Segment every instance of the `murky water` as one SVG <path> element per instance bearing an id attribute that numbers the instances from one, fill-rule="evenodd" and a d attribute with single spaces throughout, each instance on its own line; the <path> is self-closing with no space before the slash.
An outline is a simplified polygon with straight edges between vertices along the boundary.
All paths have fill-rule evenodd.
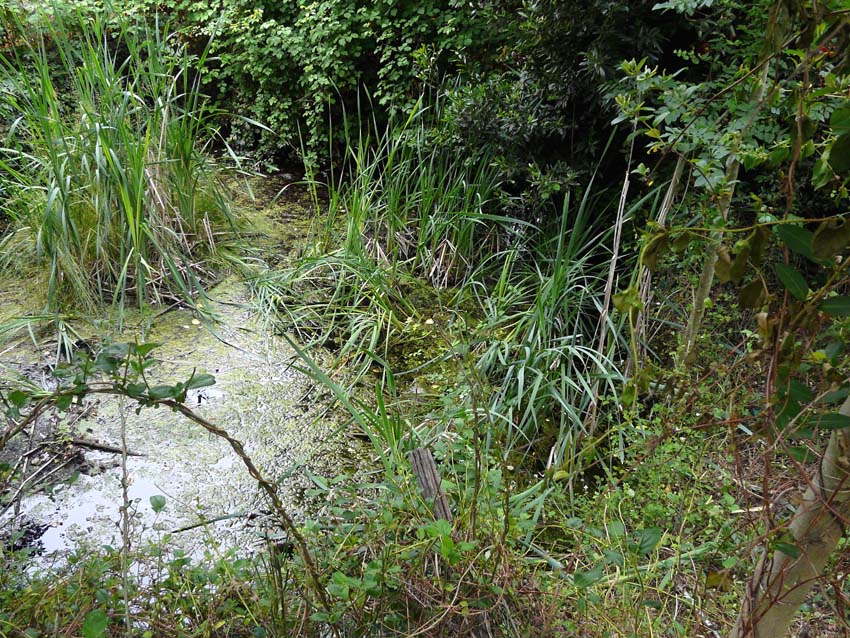
<path id="1" fill-rule="evenodd" d="M 351 441 L 340 436 L 334 423 L 317 415 L 319 390 L 292 368 L 296 355 L 284 340 L 268 333 L 250 310 L 248 288 L 233 276 L 209 291 L 219 323 L 211 332 L 188 310 L 174 310 L 156 318 L 145 341 L 162 344 L 153 354 L 161 362 L 151 370 L 150 383 L 186 381 L 193 372 L 214 374 L 217 384 L 190 393 L 187 405 L 243 442 L 248 454 L 267 477 L 278 481 L 283 500 L 298 518 L 306 479 L 302 467 L 329 474 L 343 459 L 355 456 Z M 128 451 L 135 455 L 127 458 L 129 511 L 132 515 L 132 543 L 137 549 L 153 542 L 198 555 L 212 544 L 249 549 L 262 543 L 257 514 L 266 507 L 253 481 L 229 445 L 180 415 L 165 409 L 144 408 L 137 416 L 134 402 L 113 397 L 86 398 L 88 410 L 83 418 L 67 419 L 55 427 L 68 438 L 83 438 L 119 448 L 123 421 Z M 56 483 L 23 498 L 17 518 L 12 509 L 0 519 L 0 532 L 23 520 L 47 529 L 38 541 L 45 561 L 65 556 L 74 549 L 121 544 L 122 473 L 119 454 L 84 449 L 85 461 L 69 481 Z M 36 348 L 20 337 L 13 348 L 2 349 L 7 363 L 28 364 L 30 376 L 51 353 L 50 348 Z M 164 496 L 165 508 L 155 513 L 150 497 Z M 26 303 L 13 293 L 9 297 L 18 308 Z"/>

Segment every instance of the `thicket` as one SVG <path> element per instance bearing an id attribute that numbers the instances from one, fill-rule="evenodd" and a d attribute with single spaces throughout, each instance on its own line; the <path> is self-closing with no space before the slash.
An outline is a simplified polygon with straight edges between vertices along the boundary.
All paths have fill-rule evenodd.
<path id="1" fill-rule="evenodd" d="M 198 635 L 212 631 L 361 635 L 560 635 L 688 635 L 729 630 L 732 637 L 781 635 L 830 560 L 847 519 L 848 375 L 848 170 L 850 166 L 850 11 L 840 2 L 789 1 L 552 2 L 150 2 L 138 0 L 127 6 L 132 34 L 157 15 L 181 26 L 175 42 L 206 63 L 195 78 L 218 107 L 216 122 L 230 148 L 253 149 L 262 162 L 303 160 L 317 212 L 315 240 L 288 266 L 243 268 L 260 311 L 276 329 L 296 335 L 302 370 L 328 389 L 372 447 L 380 471 L 366 486 L 349 476 L 311 478 L 328 507 L 302 526 L 277 511 L 294 556 L 279 546 L 252 567 L 261 574 L 246 597 L 242 570 L 230 595 L 206 571 L 181 581 L 179 565 L 163 568 L 162 580 L 198 603 L 178 606 Z M 125 373 L 146 367 L 146 345 L 82 356 L 58 392 L 4 391 L 8 434 L 25 426 L 32 412 L 94 391 L 86 375 L 95 369 L 113 376 L 111 389 L 148 408 L 165 405 L 181 411 L 187 384 L 152 388 Z M 124 595 L 74 609 L 67 622 L 92 634 L 131 629 L 129 598 L 149 599 L 149 591 L 123 580 Z M 453 520 L 437 519 L 414 485 L 406 454 L 418 447 L 432 448 L 443 472 Z M 35 580 L 28 606 L 3 622 L 35 623 L 63 592 Z M 312 361 L 310 347 L 328 347 L 354 374 L 348 385 Z M 787 507 L 774 505 L 779 473 L 806 490 Z M 831 604 L 841 610 L 845 580 L 838 562 Z M 110 24 L 113 10 L 80 3 Z M 5 581 L 10 589 L 28 581 L 17 571 Z M 114 569 L 95 560 L 82 574 Z M 258 477 L 275 506 L 273 487 Z M 238 571 L 227 558 L 216 569 Z"/>

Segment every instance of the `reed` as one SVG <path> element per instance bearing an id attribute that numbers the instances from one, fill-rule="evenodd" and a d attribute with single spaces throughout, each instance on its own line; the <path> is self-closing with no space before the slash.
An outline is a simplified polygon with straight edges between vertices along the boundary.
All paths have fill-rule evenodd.
<path id="1" fill-rule="evenodd" d="M 215 118 L 219 115 L 208 107 L 200 86 L 208 49 L 193 57 L 162 24 L 134 25 L 120 21 L 107 24 L 96 15 L 43 18 L 33 32 L 7 12 L 7 32 L 16 34 L 14 46 L 0 53 L 0 69 L 6 89 L 0 95 L 5 107 L 18 114 L 0 151 L 0 184 L 7 195 L 2 205 L 17 232 L 9 234 L 1 246 L 8 264 L 12 246 L 25 259 L 35 258 L 47 273 L 47 312 L 70 306 L 91 310 L 99 304 L 140 305 L 178 299 L 192 304 L 199 294 L 220 235 L 232 229 L 233 218 L 215 166 L 207 152 L 216 137 Z"/>

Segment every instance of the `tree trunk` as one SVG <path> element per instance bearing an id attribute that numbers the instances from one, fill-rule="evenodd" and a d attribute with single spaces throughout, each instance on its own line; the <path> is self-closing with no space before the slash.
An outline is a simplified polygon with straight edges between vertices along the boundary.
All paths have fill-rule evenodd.
<path id="1" fill-rule="evenodd" d="M 722 231 L 712 233 L 700 280 L 695 295 L 693 308 L 690 314 L 684 336 L 679 360 L 689 366 L 695 360 L 697 352 L 697 340 L 701 329 L 706 307 L 705 302 L 712 289 L 722 236 Z M 737 158 L 738 150 L 747 130 L 755 120 L 757 114 L 764 105 L 770 64 L 765 62 L 762 69 L 758 89 L 752 100 L 753 110 L 747 123 L 738 133 L 725 166 L 725 183 L 727 190 L 720 199 L 719 208 L 724 228 L 727 224 L 730 209 L 737 182 L 741 162 Z"/>
<path id="2" fill-rule="evenodd" d="M 701 329 L 706 307 L 706 300 L 710 295 L 714 281 L 715 271 L 721 245 L 721 232 L 714 232 L 711 237 L 711 243 L 708 248 L 699 282 L 695 292 L 694 305 L 690 315 L 683 340 L 682 355 L 681 360 L 687 365 L 691 365 L 696 357 L 696 344 Z M 741 163 L 736 159 L 737 142 L 734 151 L 729 157 L 726 167 L 726 181 L 728 192 L 720 199 L 720 210 L 724 225 L 727 221 Z"/>
<path id="3" fill-rule="evenodd" d="M 786 635 L 794 616 L 820 575 L 830 555 L 836 548 L 843 534 L 846 521 L 850 519 L 850 429 L 841 429 L 833 431 L 817 472 L 790 522 L 790 530 L 800 554 L 795 557 L 778 550 L 771 556 L 766 548 L 749 583 L 738 619 L 729 638 L 779 638 Z M 841 415 L 850 416 L 850 396 L 840 408 Z"/>

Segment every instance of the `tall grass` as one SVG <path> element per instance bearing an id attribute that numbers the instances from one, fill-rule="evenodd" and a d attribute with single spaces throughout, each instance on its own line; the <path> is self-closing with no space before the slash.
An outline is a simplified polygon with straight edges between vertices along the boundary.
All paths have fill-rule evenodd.
<path id="1" fill-rule="evenodd" d="M 319 186 L 328 188 L 327 200 L 316 199 L 317 222 L 315 250 L 289 269 L 264 272 L 252 280 L 255 296 L 265 315 L 272 317 L 310 343 L 330 344 L 345 360 L 359 359 L 363 371 L 375 356 L 387 360 L 408 319 L 413 319 L 423 310 L 411 298 L 427 287 L 429 299 L 436 300 L 440 288 L 459 285 L 475 268 L 475 264 L 498 245 L 507 228 L 524 222 L 493 213 L 499 186 L 494 169 L 485 161 L 469 167 L 455 161 L 450 153 L 427 143 L 429 112 L 419 104 L 408 118 L 380 131 L 374 122 L 358 127 L 347 125 L 347 146 L 339 167 L 327 184 L 311 183 L 315 193 Z"/>
<path id="2" fill-rule="evenodd" d="M 175 299 L 191 302 L 201 289 L 201 281 L 206 275 L 205 259 L 215 252 L 217 236 L 232 223 L 231 212 L 205 148 L 215 137 L 214 113 L 207 105 L 199 87 L 207 50 L 195 58 L 160 25 L 107 27 L 96 15 L 44 18 L 34 35 L 7 13 L 6 31 L 14 35 L 14 45 L 0 54 L 0 71 L 6 78 L 0 99 L 17 115 L 0 150 L 0 184 L 8 196 L 1 205 L 16 229 L 1 244 L 8 264 L 10 254 L 33 252 L 47 271 L 47 310 L 55 311 L 68 304 L 89 309 L 100 303 L 140 304 Z"/>
<path id="3" fill-rule="evenodd" d="M 593 396 L 592 387 L 595 379 L 602 377 L 613 394 L 619 375 L 610 352 L 598 352 L 593 341 L 599 329 L 600 307 L 605 284 L 610 227 L 603 222 L 607 217 L 604 194 L 592 195 L 589 187 L 577 206 L 567 195 L 560 215 L 548 231 L 543 229 L 526 257 L 516 248 L 498 257 L 500 265 L 495 282 L 482 278 L 468 283 L 485 315 L 478 347 L 477 368 L 490 387 L 489 411 L 495 432 L 502 432 L 505 452 L 535 457 L 536 462 L 567 478 L 574 478 L 594 455 L 595 442 L 588 440 L 585 418 Z M 610 322 L 605 328 L 617 334 L 617 326 Z"/>
<path id="4" fill-rule="evenodd" d="M 328 183 L 329 197 L 321 210 L 316 251 L 285 271 L 267 272 L 255 279 L 255 293 L 266 311 L 309 342 L 335 346 L 346 361 L 359 356 L 363 370 L 379 358 L 385 365 L 398 362 L 408 325 L 419 323 L 440 305 L 444 315 L 463 318 L 429 347 L 430 355 L 445 361 L 464 351 L 476 388 L 488 449 L 499 449 L 504 459 L 525 460 L 530 468 L 546 467 L 550 475 L 572 482 L 606 449 L 622 452 L 625 443 L 603 427 L 595 431 L 595 419 L 604 419 L 591 410 L 601 388 L 614 398 L 621 376 L 614 359 L 622 343 L 619 325 L 608 316 L 600 328 L 612 248 L 616 203 L 605 191 L 595 191 L 591 182 L 579 198 L 568 194 L 560 211 L 540 212 L 541 226 L 499 213 L 500 187 L 488 162 L 470 165 L 429 141 L 427 109 L 419 109 L 378 136 L 372 128 L 348 128 L 349 141 L 340 173 Z M 610 332 L 603 352 L 596 342 L 601 329 Z M 389 371 L 402 378 L 403 368 Z"/>
<path id="5" fill-rule="evenodd" d="M 479 258 L 498 247 L 500 226 L 522 222 L 495 213 L 494 201 L 500 192 L 496 167 L 486 160 L 472 163 L 462 162 L 448 149 L 435 144 L 430 138 L 430 125 L 438 115 L 439 103 L 426 108 L 420 100 L 405 120 L 392 121 L 382 130 L 375 122 L 356 118 L 357 127 L 346 117 L 345 124 L 347 145 L 338 172 L 331 177 L 330 192 L 325 219 L 332 234 L 336 221 L 344 218 L 346 227 L 344 249 L 347 255 L 365 254 L 395 272 L 400 268 L 439 287 L 457 284 L 473 271 Z"/>

